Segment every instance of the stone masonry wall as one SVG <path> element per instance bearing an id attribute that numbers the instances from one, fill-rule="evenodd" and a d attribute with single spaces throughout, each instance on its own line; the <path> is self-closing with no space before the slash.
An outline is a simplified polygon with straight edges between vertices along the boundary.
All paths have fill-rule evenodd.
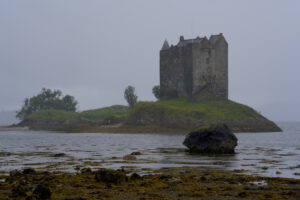
<path id="1" fill-rule="evenodd" d="M 189 93 L 191 93 L 189 84 L 191 84 L 191 79 L 190 79 L 192 71 L 188 69 L 192 69 L 192 51 L 191 47 L 180 48 L 176 47 L 171 47 L 169 50 L 160 52 L 160 86 L 162 90 L 167 89 L 176 89 L 179 96 L 189 96 Z"/>
<path id="2" fill-rule="evenodd" d="M 193 81 L 193 96 L 200 96 L 202 92 L 202 91 L 206 90 L 206 88 L 211 86 L 212 83 L 213 85 L 213 79 L 212 62 L 214 59 L 212 55 L 212 49 L 210 48 L 203 48 L 202 45 L 196 44 L 195 44 L 193 48 L 193 77 L 192 75 Z"/>
<path id="3" fill-rule="evenodd" d="M 214 69 L 216 77 L 215 90 L 215 92 L 216 96 L 226 98 L 228 98 L 228 46 L 226 42 L 217 42 L 214 47 L 215 49 L 215 66 L 214 64 L 215 69 Z"/>

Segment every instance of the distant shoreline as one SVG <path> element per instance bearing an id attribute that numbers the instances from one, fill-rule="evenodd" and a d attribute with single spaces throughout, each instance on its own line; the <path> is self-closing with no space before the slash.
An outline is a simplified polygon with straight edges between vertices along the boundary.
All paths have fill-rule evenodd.
<path id="1" fill-rule="evenodd" d="M 29 127 L 24 126 L 26 127 L 11 126 L 0 126 L 0 131 L 19 131 L 30 130 Z"/>

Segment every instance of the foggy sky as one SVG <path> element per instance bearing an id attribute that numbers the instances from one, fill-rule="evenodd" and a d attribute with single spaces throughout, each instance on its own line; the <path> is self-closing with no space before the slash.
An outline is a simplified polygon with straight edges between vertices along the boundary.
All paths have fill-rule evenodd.
<path id="1" fill-rule="evenodd" d="M 126 104 L 122 94 L 127 85 L 135 85 L 139 100 L 153 100 L 152 87 L 159 84 L 159 51 L 165 39 L 171 44 L 177 44 L 180 34 L 187 38 L 209 36 L 213 34 L 223 33 L 229 44 L 229 99 L 251 106 L 272 120 L 286 120 L 300 121 L 299 65 L 300 39 L 300 1 L 294 0 L 284 1 L 280 0 L 218 1 L 212 0 L 198 1 L 153 0 L 149 1 L 133 0 L 120 1 L 76 0 L 63 1 L 59 0 L 44 1 L 36 0 L 0 0 L 0 110 L 15 110 L 20 108 L 24 99 L 40 92 L 43 87 L 61 89 L 63 93 L 73 95 L 78 101 L 80 110 L 97 108 L 114 104 Z"/>

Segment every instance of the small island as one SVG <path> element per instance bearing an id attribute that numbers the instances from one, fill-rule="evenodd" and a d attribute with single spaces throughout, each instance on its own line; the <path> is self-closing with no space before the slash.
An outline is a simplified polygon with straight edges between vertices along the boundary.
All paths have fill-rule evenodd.
<path id="1" fill-rule="evenodd" d="M 134 88 L 130 86 L 128 91 L 133 95 L 133 102 L 128 101 L 129 106 L 115 105 L 108 107 L 80 112 L 75 112 L 74 101 L 69 95 L 65 100 L 67 104 L 66 109 L 62 109 L 54 107 L 45 107 L 46 109 L 37 110 L 23 117 L 21 122 L 16 126 L 26 126 L 34 130 L 45 130 L 69 132 L 97 132 L 120 133 L 146 133 L 150 132 L 161 133 L 189 132 L 208 125 L 219 123 L 225 123 L 234 132 L 277 132 L 282 130 L 275 123 L 269 120 L 253 109 L 245 105 L 232 101 L 228 99 L 228 44 L 223 34 L 219 34 L 208 37 L 189 39 L 185 40 L 181 35 L 178 45 L 169 45 L 166 39 L 160 51 L 160 85 L 153 88 L 153 92 L 158 100 L 154 102 L 137 102 L 137 96 L 134 96 Z"/>
<path id="2" fill-rule="evenodd" d="M 233 132 L 277 132 L 281 130 L 274 122 L 270 121 L 251 108 L 247 106 L 228 100 L 216 99 L 198 102 L 189 102 L 185 99 L 179 98 L 180 99 L 161 100 L 154 102 L 139 102 L 131 109 L 126 106 L 119 105 L 80 112 L 74 112 L 59 110 L 43 110 L 35 112 L 25 118 L 18 126 L 26 126 L 34 130 L 44 130 L 70 132 L 100 132 L 123 133 L 147 133 L 151 132 L 162 133 L 181 132 L 185 133 L 196 129 L 200 127 L 219 122 L 227 124 Z"/>

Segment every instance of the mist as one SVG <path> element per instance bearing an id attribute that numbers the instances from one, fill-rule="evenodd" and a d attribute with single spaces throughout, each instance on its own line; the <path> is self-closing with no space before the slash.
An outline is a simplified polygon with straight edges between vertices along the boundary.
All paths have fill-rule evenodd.
<path id="1" fill-rule="evenodd" d="M 295 0 L 285 1 L 274 0 L 256 1 L 240 1 L 236 0 L 220 1 L 161 1 L 140 1 L 136 0 L 122 1 L 61 1 L 57 0 L 47 1 L 30 0 L 24 1 L 1 0 L 0 5 L 0 110 L 16 110 L 21 108 L 23 100 L 40 92 L 43 87 L 62 90 L 64 94 L 71 94 L 79 101 L 78 110 L 92 109 L 115 104 L 127 104 L 122 95 L 126 86 L 131 85 L 135 87 L 140 101 L 153 101 L 152 87 L 159 84 L 159 51 L 165 39 L 171 44 L 177 44 L 180 35 L 189 38 L 208 36 L 212 34 L 223 33 L 229 45 L 229 99 L 251 106 L 273 121 L 299 121 L 300 117 L 299 86 L 298 76 L 300 72 L 299 63 L 300 42 L 298 38 L 300 34 L 299 19 L 300 2 Z"/>

